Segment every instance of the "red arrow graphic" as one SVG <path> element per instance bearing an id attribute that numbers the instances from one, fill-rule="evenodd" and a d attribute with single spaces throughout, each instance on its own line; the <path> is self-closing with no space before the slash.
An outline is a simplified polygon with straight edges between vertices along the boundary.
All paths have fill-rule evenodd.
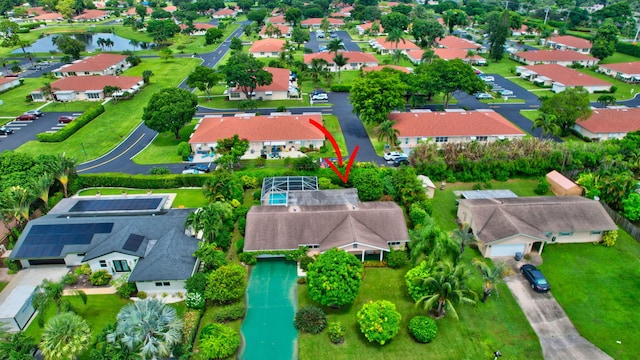
<path id="1" fill-rule="evenodd" d="M 341 153 L 337 143 L 333 136 L 323 125 L 312 119 L 309 119 L 309 122 L 323 132 L 328 139 L 332 145 L 337 155 L 338 161 L 338 166 L 341 167 L 343 166 L 343 161 Z M 358 144 L 350 156 L 345 170 L 345 174 L 343 175 L 333 162 L 329 161 L 327 162 L 329 166 L 340 178 L 344 183 L 347 183 L 350 171 L 354 160 L 359 149 Z"/>

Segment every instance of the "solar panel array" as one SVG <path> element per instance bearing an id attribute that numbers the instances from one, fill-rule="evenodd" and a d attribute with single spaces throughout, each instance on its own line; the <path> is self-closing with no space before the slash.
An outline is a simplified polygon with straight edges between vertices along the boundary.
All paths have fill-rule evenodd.
<path id="1" fill-rule="evenodd" d="M 94 235 L 98 233 L 111 233 L 114 223 L 84 223 L 82 224 L 42 225 L 33 225 L 25 239 L 16 256 L 18 258 L 30 258 L 59 257 L 65 245 L 85 245 L 90 243 Z"/>
<path id="2" fill-rule="evenodd" d="M 123 247 L 124 250 L 132 251 L 134 252 L 138 251 L 139 248 L 143 240 L 144 240 L 144 236 L 139 235 L 135 234 L 130 234 L 128 238 Z"/>
<path id="3" fill-rule="evenodd" d="M 140 198 L 118 199 L 95 199 L 79 200 L 68 212 L 107 212 L 120 211 L 143 210 L 155 210 L 161 203 L 163 198 L 157 197 L 152 198 Z"/>

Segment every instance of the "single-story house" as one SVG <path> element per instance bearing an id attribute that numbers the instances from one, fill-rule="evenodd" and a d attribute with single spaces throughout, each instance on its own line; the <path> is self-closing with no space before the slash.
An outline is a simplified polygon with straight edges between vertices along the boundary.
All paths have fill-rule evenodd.
<path id="1" fill-rule="evenodd" d="M 603 140 L 612 139 L 622 139 L 630 132 L 634 132 L 640 130 L 640 108 L 608 108 L 606 109 L 594 109 L 591 116 L 587 119 L 583 121 L 579 121 L 574 125 L 574 129 L 584 136 L 593 139 Z"/>
<path id="2" fill-rule="evenodd" d="M 546 45 L 554 49 L 559 50 L 572 50 L 584 54 L 589 54 L 592 47 L 592 43 L 588 40 L 573 36 L 569 35 L 563 36 L 558 36 L 550 38 L 546 41 Z"/>
<path id="3" fill-rule="evenodd" d="M 283 50 L 286 41 L 282 39 L 266 38 L 268 39 L 262 39 L 255 41 L 249 49 L 249 53 L 256 57 L 278 57 Z"/>
<path id="4" fill-rule="evenodd" d="M 20 85 L 20 79 L 17 77 L 0 77 L 0 92 L 3 92 L 18 86 Z"/>
<path id="5" fill-rule="evenodd" d="M 173 5 L 171 5 L 164 7 L 163 10 L 168 11 L 166 12 L 172 13 L 178 10 L 178 8 L 177 7 Z"/>
<path id="6" fill-rule="evenodd" d="M 412 69 L 406 67 L 394 65 L 379 65 L 377 66 L 366 66 L 362 67 L 362 72 L 380 71 L 386 68 L 387 68 L 402 72 L 407 74 L 412 72 Z"/>
<path id="7" fill-rule="evenodd" d="M 281 38 L 279 37 L 287 38 L 291 38 L 292 29 L 290 26 L 281 24 L 272 24 L 273 28 L 271 35 L 267 35 L 267 32 L 270 26 L 265 24 L 258 34 L 264 37 Z"/>
<path id="8" fill-rule="evenodd" d="M 408 112 L 394 112 L 389 115 L 389 120 L 397 122 L 393 127 L 399 131 L 398 139 L 402 148 L 408 151 L 419 143 L 432 140 L 437 144 L 468 142 L 474 141 L 483 142 L 490 142 L 506 139 L 510 140 L 525 137 L 525 133 L 499 114 L 493 110 L 459 111 L 434 112 L 421 110 Z"/>
<path id="9" fill-rule="evenodd" d="M 126 60 L 128 56 L 117 54 L 102 53 L 97 55 L 81 59 L 69 64 L 62 65 L 61 67 L 52 71 L 53 76 L 60 78 L 71 76 L 83 76 L 106 75 L 117 75 L 131 66 Z"/>
<path id="10" fill-rule="evenodd" d="M 190 35 L 201 36 L 205 35 L 208 29 L 217 27 L 215 25 L 207 23 L 193 23 L 193 25 L 195 29 Z M 183 23 L 179 25 L 182 32 L 183 31 L 189 27 L 184 23 Z"/>
<path id="11" fill-rule="evenodd" d="M 134 7 L 132 7 L 128 9 L 125 14 L 127 16 L 137 16 L 136 8 Z M 150 16 L 153 12 L 154 11 L 152 7 L 146 6 L 146 16 Z"/>
<path id="12" fill-rule="evenodd" d="M 369 44 L 381 54 L 388 54 L 392 53 L 396 51 L 400 51 L 405 54 L 410 51 L 415 50 L 420 50 L 420 47 L 414 43 L 408 40 L 402 40 L 397 43 L 388 41 L 386 38 L 377 38 L 369 41 Z"/>
<path id="13" fill-rule="evenodd" d="M 468 50 L 463 49 L 445 48 L 434 48 L 434 55 L 441 59 L 446 60 L 460 59 L 472 65 L 486 65 L 487 63 L 486 59 L 479 55 L 475 54 L 469 57 Z M 422 56 L 422 54 L 419 55 Z"/>
<path id="14" fill-rule="evenodd" d="M 635 62 L 620 63 L 608 64 L 603 64 L 599 65 L 598 71 L 605 74 L 615 78 L 626 82 L 630 82 L 635 83 L 640 82 L 640 61 Z"/>
<path id="15" fill-rule="evenodd" d="M 391 248 L 401 248 L 410 240 L 402 210 L 395 202 L 358 202 L 351 204 L 279 206 L 254 206 L 248 211 L 244 248 L 245 252 L 269 250 L 294 250 L 302 246 L 308 247 L 311 254 L 320 253 L 333 248 L 338 248 L 351 253 L 364 260 L 366 255 L 378 255 L 381 261 L 385 252 L 389 252 Z M 321 190 L 317 192 L 329 193 L 334 190 Z"/>
<path id="16" fill-rule="evenodd" d="M 52 23 L 57 22 L 64 21 L 64 18 L 62 14 L 58 12 L 49 12 L 51 13 L 46 13 L 38 15 L 30 19 L 33 20 L 31 21 L 38 22 Z"/>
<path id="17" fill-rule="evenodd" d="M 289 24 L 285 19 L 284 15 L 278 15 L 267 18 L 265 21 L 271 23 L 275 25 L 285 25 Z"/>
<path id="18" fill-rule="evenodd" d="M 540 65 L 522 66 L 516 67 L 516 72 L 522 78 L 547 87 L 551 87 L 552 92 L 560 93 L 568 88 L 582 87 L 590 93 L 601 91 L 610 91 L 612 84 L 608 82 L 581 72 L 573 69 L 556 64 L 538 64 Z"/>
<path id="19" fill-rule="evenodd" d="M 94 9 L 86 9 L 88 10 L 84 10 L 82 14 L 78 15 L 73 18 L 74 21 L 83 22 L 99 21 L 107 19 L 109 16 L 108 12 L 106 11 Z"/>
<path id="20" fill-rule="evenodd" d="M 273 146 L 285 150 L 298 150 L 302 147 L 313 147 L 317 149 L 324 144 L 325 136 L 323 132 L 309 122 L 310 118 L 322 124 L 322 115 L 318 113 L 312 113 L 297 115 L 275 113 L 271 115 L 236 114 L 232 117 L 224 117 L 220 115 L 207 115 L 202 118 L 190 139 L 189 143 L 194 153 L 208 152 L 216 147 L 218 140 L 232 137 L 236 134 L 242 139 L 249 140 L 249 148 L 245 155 L 255 154 L 270 153 Z"/>
<path id="21" fill-rule="evenodd" d="M 259 86 L 255 88 L 253 96 L 254 99 L 272 100 L 285 100 L 289 98 L 289 89 L 291 85 L 290 76 L 290 69 L 265 67 L 264 70 L 268 71 L 272 76 L 272 82 L 271 84 Z M 240 88 L 234 87 L 228 89 L 228 96 L 229 100 L 246 100 L 246 97 Z"/>
<path id="22" fill-rule="evenodd" d="M 510 56 L 514 60 L 527 65 L 544 64 L 558 64 L 564 66 L 575 64 L 580 64 L 586 67 L 597 65 L 599 60 L 595 57 L 570 50 L 534 50 L 530 51 L 514 52 Z"/>
<path id="23" fill-rule="evenodd" d="M 374 54 L 352 51 L 339 52 L 344 58 L 348 59 L 346 64 L 341 70 L 358 70 L 366 66 L 378 66 L 378 61 Z M 304 63 L 311 67 L 312 60 L 318 58 L 326 60 L 329 64 L 329 70 L 333 72 L 337 72 L 339 68 L 335 65 L 334 58 L 334 54 L 327 52 L 322 52 L 318 53 L 304 54 Z"/>
<path id="24" fill-rule="evenodd" d="M 527 197 L 492 199 L 460 199 L 457 214 L 460 222 L 469 224 L 473 233 L 479 241 L 479 249 L 484 257 L 514 256 L 516 253 L 527 254 L 533 251 L 541 253 L 545 244 L 600 242 L 604 231 L 617 230 L 616 225 L 598 201 L 576 196 Z"/>
<path id="25" fill-rule="evenodd" d="M 471 41 L 458 37 L 451 35 L 444 37 L 440 39 L 436 39 L 436 44 L 440 47 L 450 49 L 458 49 L 468 51 L 478 51 L 482 46 Z"/>
<path id="26" fill-rule="evenodd" d="M 310 18 L 301 21 L 301 27 L 304 28 L 320 29 L 321 24 L 323 20 L 322 18 Z M 335 29 L 343 27 L 345 23 L 343 19 L 337 18 L 326 18 L 332 28 Z"/>
<path id="27" fill-rule="evenodd" d="M 130 196 L 113 196 L 79 197 L 64 199 L 46 215 L 28 223 L 10 255 L 10 259 L 19 260 L 24 267 L 43 265 L 75 266 L 87 263 L 93 271 L 104 270 L 116 277 L 126 273 L 130 273 L 129 282 L 135 283 L 139 290 L 152 293 L 175 292 L 184 292 L 184 282 L 197 270 L 199 262 L 193 255 L 198 246 L 198 239 L 187 234 L 184 225 L 189 209 L 167 209 L 168 195 L 148 195 Z"/>
<path id="28" fill-rule="evenodd" d="M 550 190 L 557 196 L 582 196 L 583 190 L 580 186 L 569 179 L 557 171 L 554 170 L 546 174 L 546 179 L 550 186 Z"/>
<path id="29" fill-rule="evenodd" d="M 129 94 L 137 93 L 144 84 L 142 77 L 120 76 L 70 76 L 54 81 L 51 85 L 54 98 L 58 101 L 64 102 L 75 101 L 100 101 L 105 98 L 104 89 L 107 86 L 112 86 L 120 88 L 120 91 L 114 93 L 113 96 L 122 96 L 125 92 Z M 30 93 L 33 101 L 46 101 L 45 96 L 41 90 L 37 90 Z"/>
<path id="30" fill-rule="evenodd" d="M 426 51 L 422 50 L 411 50 L 406 52 L 406 54 L 410 61 L 411 61 L 415 64 L 418 65 L 423 62 L 422 61 L 422 57 Z"/>
<path id="31" fill-rule="evenodd" d="M 384 34 L 385 33 L 384 29 L 378 21 L 373 21 L 375 22 L 367 22 L 363 24 L 360 24 L 356 25 L 356 29 L 358 33 L 360 36 L 364 35 L 368 30 L 370 34 L 375 36 L 380 34 Z M 376 31 L 372 30 L 374 23 L 377 24 L 377 29 Z"/>
<path id="32" fill-rule="evenodd" d="M 520 28 L 516 29 L 512 29 L 512 34 L 513 36 L 530 35 L 537 35 L 537 33 L 535 29 L 531 28 L 528 26 L 523 24 Z"/>
<path id="33" fill-rule="evenodd" d="M 237 16 L 238 12 L 239 11 L 235 9 L 223 8 L 218 10 L 211 15 L 212 18 L 217 19 L 230 18 L 234 18 Z"/>
<path id="34" fill-rule="evenodd" d="M 513 191 L 506 189 L 491 189 L 489 190 L 473 190 L 461 191 L 460 195 L 462 199 L 491 199 L 510 198 L 514 198 L 518 197 Z"/>
<path id="35" fill-rule="evenodd" d="M 351 17 L 351 11 L 353 11 L 354 7 L 350 6 L 344 6 L 344 7 L 337 9 L 339 10 L 335 12 L 331 14 L 330 13 L 330 17 L 335 18 L 347 18 Z"/>

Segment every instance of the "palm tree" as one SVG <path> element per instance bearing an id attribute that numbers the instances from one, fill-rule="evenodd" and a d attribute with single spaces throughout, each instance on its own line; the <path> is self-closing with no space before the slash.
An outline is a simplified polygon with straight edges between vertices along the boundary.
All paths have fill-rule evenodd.
<path id="1" fill-rule="evenodd" d="M 99 47 L 100 47 L 101 51 L 104 51 L 105 41 L 106 40 L 101 37 L 98 37 L 97 41 L 96 42 Z"/>
<path id="2" fill-rule="evenodd" d="M 401 51 L 397 50 L 394 50 L 391 56 L 391 60 L 393 64 L 397 65 L 405 58 L 405 54 Z"/>
<path id="3" fill-rule="evenodd" d="M 319 58 L 313 58 L 311 64 L 311 65 L 306 71 L 307 76 L 313 80 L 314 87 L 318 87 L 320 79 L 325 77 L 328 72 L 329 74 L 328 65 L 329 65 L 327 61 L 323 59 Z"/>
<path id="4" fill-rule="evenodd" d="M 23 230 L 30 218 L 30 208 L 35 198 L 31 191 L 21 186 L 15 186 L 5 189 L 0 195 L 0 214 L 2 214 L 3 221 L 6 225 L 15 219 L 15 228 L 19 233 Z"/>
<path id="5" fill-rule="evenodd" d="M 222 231 L 225 230 L 225 225 L 226 221 L 232 218 L 232 208 L 227 202 L 215 202 L 204 207 L 195 210 L 188 215 L 185 221 L 185 228 L 192 228 L 196 234 L 201 232 L 205 241 L 213 242 Z"/>
<path id="6" fill-rule="evenodd" d="M 403 29 L 402 31 L 400 28 L 393 28 L 388 34 L 386 40 L 395 44 L 395 49 L 397 50 L 399 42 L 402 41 L 403 45 L 405 42 Z"/>
<path id="7" fill-rule="evenodd" d="M 334 55 L 337 55 L 340 50 L 344 50 L 345 48 L 343 42 L 338 38 L 337 38 L 330 40 L 327 44 L 327 48 L 330 53 L 334 53 Z"/>
<path id="8" fill-rule="evenodd" d="M 54 89 L 52 87 L 50 82 L 45 82 L 42 87 L 39 89 L 42 94 L 46 100 L 48 100 L 52 98 Z"/>
<path id="9" fill-rule="evenodd" d="M 56 316 L 50 319 L 46 324 L 40 345 L 41 350 L 45 360 L 72 360 L 89 348 L 91 341 L 91 330 L 88 324 L 83 318 L 76 314 L 68 312 Z"/>
<path id="10" fill-rule="evenodd" d="M 424 254 L 431 260 L 435 262 L 445 259 L 456 261 L 459 259 L 459 244 L 452 239 L 446 232 L 442 230 L 435 224 L 430 217 L 421 226 L 410 232 L 411 244 L 410 260 L 414 266 Z"/>
<path id="11" fill-rule="evenodd" d="M 460 258 L 464 252 L 466 246 L 477 242 L 477 240 L 472 232 L 469 223 L 464 223 L 461 228 L 457 229 L 452 232 L 452 237 L 459 243 L 460 247 Z"/>
<path id="12" fill-rule="evenodd" d="M 348 62 L 349 58 L 345 58 L 343 54 L 336 54 L 333 59 L 333 61 L 335 64 L 337 68 L 339 83 L 341 82 L 341 71 L 342 67 L 346 65 Z"/>
<path id="13" fill-rule="evenodd" d="M 137 352 L 144 359 L 153 359 L 170 356 L 172 347 L 181 341 L 183 322 L 178 316 L 175 309 L 162 303 L 159 299 L 148 298 L 124 306 L 117 315 L 116 330 L 107 336 L 107 340 L 112 343 L 118 341 L 122 343 L 131 350 Z"/>
<path id="14" fill-rule="evenodd" d="M 391 120 L 387 120 L 378 125 L 375 130 L 378 134 L 378 141 L 384 141 L 393 147 L 397 146 L 397 137 L 399 133 L 398 129 L 394 128 L 396 121 Z"/>
<path id="15" fill-rule="evenodd" d="M 46 173 L 43 174 L 36 179 L 31 179 L 31 189 L 34 195 L 38 198 L 44 203 L 45 209 L 48 213 L 49 207 L 49 202 L 48 204 L 49 196 L 49 192 L 50 188 L 53 183 L 53 175 Z"/>
<path id="16" fill-rule="evenodd" d="M 62 185 L 64 197 L 68 197 L 67 187 L 69 179 L 69 177 L 75 174 L 76 162 L 75 158 L 67 157 L 65 153 L 63 153 L 58 155 L 58 161 L 52 164 L 51 172 L 56 180 Z"/>
<path id="17" fill-rule="evenodd" d="M 469 66 L 470 65 L 472 64 L 472 60 L 473 58 L 476 54 L 476 52 L 472 50 L 468 50 L 466 54 L 466 58 L 468 62 Z"/>
<path id="18" fill-rule="evenodd" d="M 421 62 L 428 62 L 430 65 L 435 57 L 435 53 L 433 49 L 430 48 L 425 50 L 424 51 L 421 57 Z"/>
<path id="19" fill-rule="evenodd" d="M 540 113 L 538 117 L 534 120 L 532 130 L 539 128 L 543 131 L 542 132 L 543 138 L 553 135 L 557 134 L 561 131 L 560 127 L 556 122 L 557 117 L 555 115 L 551 114 L 544 113 Z"/>
<path id="20" fill-rule="evenodd" d="M 143 80 L 144 84 L 149 84 L 150 82 L 150 78 L 155 74 L 150 70 L 144 70 L 142 73 Z"/>
<path id="21" fill-rule="evenodd" d="M 24 332 L 9 333 L 6 328 L 0 328 L 0 359 L 15 360 L 33 360 L 33 355 L 36 345 L 32 338 L 25 335 Z"/>
<path id="22" fill-rule="evenodd" d="M 460 264 L 455 266 L 448 262 L 439 262 L 436 266 L 435 270 L 429 277 L 423 278 L 418 278 L 414 280 L 421 285 L 427 286 L 432 289 L 432 293 L 419 299 L 415 305 L 433 313 L 437 317 L 444 317 L 448 310 L 457 321 L 459 318 L 457 312 L 453 305 L 463 303 L 475 305 L 477 296 L 476 293 L 468 288 L 466 282 L 470 275 L 470 271 Z"/>
<path id="23" fill-rule="evenodd" d="M 480 301 L 484 303 L 491 294 L 494 289 L 497 291 L 496 285 L 503 281 L 503 277 L 508 273 L 509 269 L 505 262 L 498 262 L 492 267 L 488 265 L 482 259 L 474 258 L 472 262 L 477 266 L 481 273 L 483 277 L 483 288 L 484 290 L 482 300 Z"/>
<path id="24" fill-rule="evenodd" d="M 129 41 L 129 43 L 132 47 L 137 48 L 140 44 L 141 43 L 137 40 L 132 39 L 132 40 Z"/>
<path id="25" fill-rule="evenodd" d="M 380 23 L 376 21 L 374 21 L 369 29 L 370 34 L 376 36 L 380 33 L 381 29 L 380 27 Z"/>
<path id="26" fill-rule="evenodd" d="M 58 315 L 63 312 L 74 312 L 74 308 L 69 301 L 69 296 L 63 296 L 65 285 L 63 280 L 56 282 L 46 279 L 44 279 L 41 284 L 36 287 L 32 302 L 33 308 L 43 314 L 53 303 L 56 306 Z M 87 294 L 80 290 L 76 290 L 73 294 L 80 299 L 85 305 L 87 301 Z M 44 325 L 44 316 L 38 316 L 38 322 L 40 326 Z"/>
<path id="27" fill-rule="evenodd" d="M 320 29 L 326 33 L 328 31 L 331 26 L 330 22 L 326 19 L 328 18 L 323 18 L 320 25 Z"/>
<path id="28" fill-rule="evenodd" d="M 114 45 L 114 43 L 112 39 L 108 38 L 104 40 L 104 45 L 108 47 L 110 50 Z"/>

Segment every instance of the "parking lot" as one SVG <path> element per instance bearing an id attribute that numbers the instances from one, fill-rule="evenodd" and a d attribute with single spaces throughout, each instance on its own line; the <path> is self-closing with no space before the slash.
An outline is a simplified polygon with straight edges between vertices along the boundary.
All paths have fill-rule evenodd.
<path id="1" fill-rule="evenodd" d="M 325 38 L 318 39 L 316 35 L 316 31 L 311 30 L 310 35 L 310 39 L 305 45 L 305 47 L 309 48 L 315 53 L 320 52 L 320 47 L 326 47 L 327 43 L 332 40 L 331 35 L 328 33 L 325 34 Z M 351 37 L 347 31 L 335 31 L 337 38 L 341 39 L 344 45 L 346 51 L 361 51 L 360 47 L 352 41 Z"/>
<path id="2" fill-rule="evenodd" d="M 35 120 L 23 121 L 11 121 L 5 125 L 9 129 L 14 130 L 13 134 L 7 135 L 0 135 L 0 151 L 7 150 L 12 150 L 17 148 L 28 141 L 33 140 L 37 140 L 37 134 L 43 132 L 54 132 L 65 126 L 65 124 L 59 124 L 57 119 L 61 116 L 71 116 L 76 117 L 80 114 L 69 112 L 45 112 L 43 115 Z"/>

